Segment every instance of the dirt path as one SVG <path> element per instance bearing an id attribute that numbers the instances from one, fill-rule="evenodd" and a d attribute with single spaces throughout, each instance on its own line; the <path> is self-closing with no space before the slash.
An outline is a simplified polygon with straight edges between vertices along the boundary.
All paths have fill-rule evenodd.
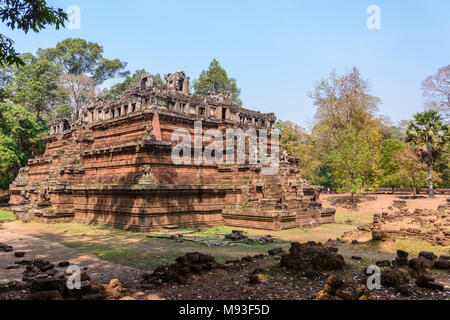
<path id="1" fill-rule="evenodd" d="M 20 251 L 25 252 L 25 257 L 21 258 L 16 258 L 13 252 L 0 252 L 0 283 L 5 283 L 11 281 L 18 281 L 22 279 L 23 268 L 8 270 L 6 268 L 21 260 L 31 260 L 37 258 L 45 259 L 54 264 L 63 261 L 68 261 L 72 264 L 78 265 L 82 269 L 86 269 L 93 282 L 101 284 L 109 283 L 110 280 L 116 278 L 122 282 L 130 285 L 139 281 L 142 273 L 141 270 L 125 266 L 115 264 L 102 260 L 95 256 L 90 254 L 84 254 L 55 242 L 52 242 L 27 235 L 11 232 L 2 228 L 0 231 L 0 243 L 4 243 L 13 247 L 15 251 Z"/>

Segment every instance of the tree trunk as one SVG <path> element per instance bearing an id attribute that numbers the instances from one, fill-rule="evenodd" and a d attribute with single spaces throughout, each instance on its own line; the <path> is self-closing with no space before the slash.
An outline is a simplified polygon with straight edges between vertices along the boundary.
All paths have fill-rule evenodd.
<path id="1" fill-rule="evenodd" d="M 395 187 L 396 186 L 392 185 L 392 194 L 396 193 L 395 192 Z"/>
<path id="2" fill-rule="evenodd" d="M 427 178 L 429 193 L 429 198 L 434 198 L 433 183 L 431 169 L 431 164 L 429 161 L 428 166 L 428 180 Z"/>

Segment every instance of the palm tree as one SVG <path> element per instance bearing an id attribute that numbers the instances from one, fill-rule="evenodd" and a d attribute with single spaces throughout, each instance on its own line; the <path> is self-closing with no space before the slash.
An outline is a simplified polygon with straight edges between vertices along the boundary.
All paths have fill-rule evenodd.
<path id="1" fill-rule="evenodd" d="M 420 161 L 426 163 L 428 167 L 428 177 L 427 181 L 429 189 L 429 197 L 433 198 L 434 196 L 432 174 L 431 173 L 432 164 L 439 158 L 445 146 L 449 141 L 449 126 L 443 123 L 443 119 L 436 110 L 432 110 L 421 113 L 414 114 L 414 119 L 408 127 L 406 131 L 406 142 L 412 145 Z"/>

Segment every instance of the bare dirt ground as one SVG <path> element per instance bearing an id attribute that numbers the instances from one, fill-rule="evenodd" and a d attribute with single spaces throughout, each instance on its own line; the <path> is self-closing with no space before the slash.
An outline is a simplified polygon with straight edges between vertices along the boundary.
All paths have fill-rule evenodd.
<path id="1" fill-rule="evenodd" d="M 109 283 L 111 279 L 118 278 L 125 283 L 131 285 L 137 281 L 143 271 L 138 269 L 111 263 L 100 259 L 94 255 L 90 254 L 84 254 L 60 244 L 56 242 L 53 242 L 22 234 L 12 232 L 2 229 L 0 233 L 0 242 L 13 246 L 14 251 L 25 252 L 24 258 L 16 258 L 13 252 L 0 252 L 0 283 L 6 283 L 12 281 L 21 281 L 23 271 L 21 268 L 8 270 L 6 268 L 15 264 L 16 261 L 25 260 L 32 260 L 38 258 L 44 259 L 56 264 L 60 262 L 66 261 L 78 266 L 83 270 L 87 271 L 93 280 L 100 284 L 104 284 Z"/>

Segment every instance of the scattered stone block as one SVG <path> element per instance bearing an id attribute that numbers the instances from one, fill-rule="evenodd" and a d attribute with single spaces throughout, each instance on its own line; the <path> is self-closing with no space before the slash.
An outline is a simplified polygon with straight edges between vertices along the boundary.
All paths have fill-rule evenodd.
<path id="1" fill-rule="evenodd" d="M 16 265 L 9 265 L 11 266 L 7 266 L 6 269 L 7 270 L 13 270 L 18 268 L 18 266 Z"/>
<path id="2" fill-rule="evenodd" d="M 237 230 L 233 230 L 231 234 L 229 234 L 225 235 L 225 239 L 233 241 L 239 241 L 248 239 L 248 238 L 244 233 L 244 231 Z"/>
<path id="3" fill-rule="evenodd" d="M 427 288 L 433 290 L 445 291 L 444 290 L 444 285 L 442 283 L 432 282 L 428 282 Z"/>
<path id="4" fill-rule="evenodd" d="M 322 290 L 318 292 L 314 298 L 314 300 L 349 300 L 347 301 L 356 300 L 369 300 L 376 299 L 369 293 L 371 292 L 362 286 L 355 283 L 344 282 L 342 279 L 333 276 L 328 278 L 327 282 Z"/>
<path id="5" fill-rule="evenodd" d="M 444 258 L 440 258 L 434 262 L 434 268 L 441 269 L 450 269 L 450 260 L 442 259 Z"/>
<path id="6" fill-rule="evenodd" d="M 406 257 L 397 257 L 396 256 L 395 261 L 398 266 L 404 266 L 408 265 L 408 258 Z"/>
<path id="7" fill-rule="evenodd" d="M 143 277 L 142 284 L 149 284 L 160 285 L 165 282 L 173 282 L 182 284 L 187 283 L 188 279 L 191 274 L 198 274 L 216 269 L 224 268 L 224 266 L 215 261 L 215 259 L 211 256 L 197 252 L 193 252 L 177 258 L 176 263 L 166 266 L 159 267 L 151 274 L 145 274 Z"/>
<path id="8" fill-rule="evenodd" d="M 40 301 L 48 301 L 63 300 L 63 297 L 59 290 L 45 290 L 47 291 L 32 292 L 26 295 L 25 300 Z"/>
<path id="9" fill-rule="evenodd" d="M 395 267 L 390 267 L 392 268 L 383 268 L 381 271 L 381 284 L 384 286 L 397 288 L 404 285 L 410 281 L 410 277 L 408 273 L 408 272 L 399 269 Z"/>
<path id="10" fill-rule="evenodd" d="M 431 282 L 434 282 L 435 280 L 434 278 L 428 275 L 420 275 L 416 281 L 416 285 L 419 287 L 424 288 L 428 288 L 428 284 Z"/>
<path id="11" fill-rule="evenodd" d="M 397 250 L 397 256 L 401 258 L 408 258 L 409 254 L 408 252 L 401 250 Z"/>
<path id="12" fill-rule="evenodd" d="M 408 264 L 410 268 L 414 270 L 420 274 L 424 272 L 425 272 L 425 267 L 422 260 L 418 258 L 414 258 L 416 259 L 411 259 Z"/>
<path id="13" fill-rule="evenodd" d="M 262 269 L 255 269 L 252 273 L 249 278 L 249 283 L 252 284 L 258 284 L 262 282 L 266 282 L 265 278 L 264 277 L 264 270 Z"/>
<path id="14" fill-rule="evenodd" d="M 3 243 L 0 243 L 0 252 L 9 252 L 13 251 L 13 247 Z"/>
<path id="15" fill-rule="evenodd" d="M 391 261 L 387 260 L 379 260 L 381 261 L 376 261 L 375 264 L 379 267 L 390 267 L 391 265 Z"/>
<path id="16" fill-rule="evenodd" d="M 65 262 L 60 262 L 58 263 L 58 267 L 62 268 L 67 267 L 70 265 L 70 262 L 64 261 Z"/>
<path id="17" fill-rule="evenodd" d="M 268 250 L 268 254 L 271 256 L 274 256 L 284 252 L 285 251 L 281 248 L 275 248 Z"/>
<path id="18" fill-rule="evenodd" d="M 53 278 L 49 278 L 45 279 L 36 279 L 31 282 L 31 290 L 35 292 L 38 291 L 45 291 L 56 290 L 60 291 L 63 289 L 64 285 L 63 281 L 59 279 Z"/>
<path id="19" fill-rule="evenodd" d="M 43 272 L 46 272 L 54 268 L 55 266 L 52 264 L 47 264 L 43 266 L 39 269 Z"/>
<path id="20" fill-rule="evenodd" d="M 433 261 L 423 257 L 423 256 L 419 257 L 418 260 L 422 262 L 424 267 L 429 269 L 433 267 L 434 264 Z"/>
<path id="21" fill-rule="evenodd" d="M 432 260 L 436 259 L 438 257 L 432 252 L 422 251 L 420 252 L 419 253 L 419 257 L 422 257 L 427 259 Z"/>

